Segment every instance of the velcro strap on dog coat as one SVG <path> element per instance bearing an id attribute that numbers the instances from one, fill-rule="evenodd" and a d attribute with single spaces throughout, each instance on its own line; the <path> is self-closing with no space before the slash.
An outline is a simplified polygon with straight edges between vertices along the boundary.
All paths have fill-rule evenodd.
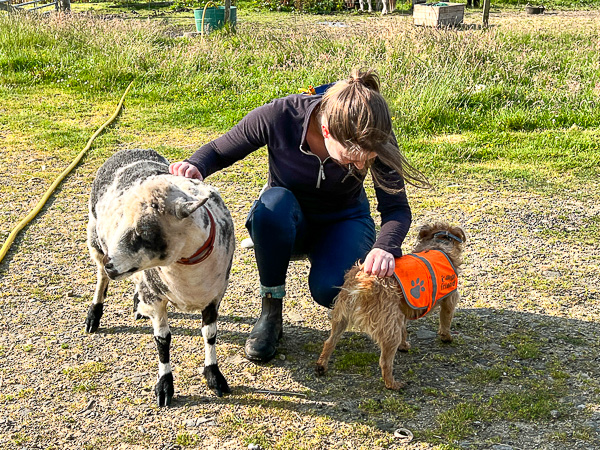
<path id="1" fill-rule="evenodd" d="M 437 302 L 457 289 L 458 278 L 454 267 L 446 254 L 439 250 L 428 250 L 423 252 L 405 255 L 395 260 L 395 278 L 399 283 L 409 307 L 422 312 L 417 318 L 423 317 L 435 306 Z"/>

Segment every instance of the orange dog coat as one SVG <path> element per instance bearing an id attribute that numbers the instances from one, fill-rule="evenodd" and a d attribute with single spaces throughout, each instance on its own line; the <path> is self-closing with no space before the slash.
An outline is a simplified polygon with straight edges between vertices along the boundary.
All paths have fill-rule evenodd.
<path id="1" fill-rule="evenodd" d="M 428 250 L 423 252 L 404 255 L 395 259 L 395 271 L 394 276 L 399 283 L 405 298 L 409 306 L 416 310 L 423 311 L 417 318 L 421 318 L 429 312 L 436 304 L 440 300 L 453 292 L 457 290 L 457 274 L 455 269 L 446 254 L 438 250 Z"/>

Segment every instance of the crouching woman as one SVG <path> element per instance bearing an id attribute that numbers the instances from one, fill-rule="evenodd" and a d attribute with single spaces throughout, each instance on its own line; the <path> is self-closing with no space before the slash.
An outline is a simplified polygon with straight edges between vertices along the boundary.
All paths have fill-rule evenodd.
<path id="1" fill-rule="evenodd" d="M 401 245 L 411 225 L 411 212 L 404 187 L 406 182 L 423 187 L 428 185 L 422 175 L 410 165 L 400 151 L 393 133 L 389 108 L 379 89 L 379 80 L 376 72 L 355 70 L 348 78 L 323 88 L 324 93 L 296 94 L 275 100 L 252 111 L 226 134 L 203 146 L 188 159 L 171 165 L 171 174 L 202 179 L 242 159 L 254 151 L 266 145 L 268 150 L 269 174 L 267 186 L 251 209 L 246 225 L 252 239 L 259 273 L 262 312 L 246 342 L 245 351 L 248 360 L 268 361 L 276 354 L 278 340 L 282 337 L 282 310 L 288 266 L 292 259 L 307 257 L 311 266 L 308 281 L 311 294 L 315 302 L 325 307 L 331 307 L 347 270 L 358 260 L 364 260 L 364 271 L 381 277 L 392 276 L 394 269 L 394 258 L 401 256 Z M 368 171 L 372 173 L 377 201 L 377 208 L 381 215 L 381 228 L 378 238 L 363 183 Z"/>

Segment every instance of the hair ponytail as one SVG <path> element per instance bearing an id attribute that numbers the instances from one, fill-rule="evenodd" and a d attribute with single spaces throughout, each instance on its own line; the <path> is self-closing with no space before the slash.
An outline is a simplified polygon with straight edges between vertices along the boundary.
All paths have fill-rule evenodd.
<path id="1" fill-rule="evenodd" d="M 325 119 L 332 137 L 346 147 L 349 153 L 375 152 L 383 163 L 393 169 L 403 178 L 405 182 L 416 187 L 427 188 L 431 186 L 421 172 L 412 166 L 400 151 L 396 142 L 393 132 L 390 112 L 386 101 L 380 93 L 380 86 L 379 77 L 373 69 L 366 70 L 354 69 L 348 79 L 337 82 L 326 91 L 320 106 L 320 116 Z M 387 192 L 395 192 L 400 190 L 390 182 L 386 182 L 385 175 L 376 171 L 372 171 L 375 183 Z"/>

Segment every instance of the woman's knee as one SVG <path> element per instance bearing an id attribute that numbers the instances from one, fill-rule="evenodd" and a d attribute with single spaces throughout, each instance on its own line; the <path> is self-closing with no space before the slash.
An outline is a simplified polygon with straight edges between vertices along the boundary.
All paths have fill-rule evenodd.
<path id="1" fill-rule="evenodd" d="M 294 245 L 303 232 L 304 222 L 300 206 L 292 192 L 284 188 L 275 187 L 267 190 L 260 196 L 249 215 L 246 226 L 256 247 L 274 249 L 279 246 L 289 247 Z"/>
<path id="2" fill-rule="evenodd" d="M 309 284 L 311 295 L 314 301 L 320 305 L 329 308 L 331 308 L 334 302 L 335 298 L 338 294 L 343 280 L 334 281 L 331 277 L 309 277 Z"/>
<path id="3" fill-rule="evenodd" d="M 251 215 L 250 220 L 253 225 L 264 226 L 271 228 L 289 229 L 290 224 L 297 222 L 301 213 L 300 207 L 293 193 L 287 189 L 279 187 L 274 187 L 265 191 L 259 198 Z"/>

